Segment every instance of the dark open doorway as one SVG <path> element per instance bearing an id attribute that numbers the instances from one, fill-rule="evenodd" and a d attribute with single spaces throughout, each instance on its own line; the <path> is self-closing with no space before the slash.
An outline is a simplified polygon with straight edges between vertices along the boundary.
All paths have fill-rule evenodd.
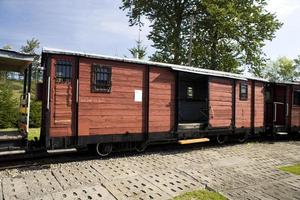
<path id="1" fill-rule="evenodd" d="M 286 131 L 287 125 L 288 109 L 287 111 L 288 103 L 287 90 L 287 86 L 283 85 L 273 84 L 268 84 L 265 88 L 265 99 L 266 103 L 265 116 L 265 122 L 267 130 L 272 130 L 275 132 L 279 131 L 278 130 L 282 131 Z"/>
<path id="2" fill-rule="evenodd" d="M 208 123 L 208 77 L 206 76 L 195 74 L 185 73 L 179 73 L 178 92 L 178 122 L 179 124 L 178 129 L 203 129 L 207 127 Z"/>

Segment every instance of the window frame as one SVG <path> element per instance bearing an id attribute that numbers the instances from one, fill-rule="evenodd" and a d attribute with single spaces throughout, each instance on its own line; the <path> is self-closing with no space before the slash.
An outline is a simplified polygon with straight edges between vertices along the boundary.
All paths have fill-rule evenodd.
<path id="1" fill-rule="evenodd" d="M 248 100 L 248 84 L 246 82 L 242 82 L 241 84 L 240 82 L 239 94 L 240 92 L 240 100 L 244 101 Z M 246 91 L 245 93 L 242 93 L 242 90 L 244 86 Z"/>
<path id="2" fill-rule="evenodd" d="M 300 89 L 295 89 L 293 92 L 293 105 L 296 106 L 300 106 Z M 297 97 L 299 98 L 296 102 L 296 95 L 294 94 L 298 93 Z"/>
<path id="3" fill-rule="evenodd" d="M 60 59 L 56 61 L 55 66 L 55 82 L 58 83 L 71 83 L 71 82 L 73 78 L 73 65 L 71 61 L 67 60 Z M 58 75 L 58 72 L 62 72 L 62 75 Z M 66 69 L 62 68 L 65 67 Z M 58 70 L 59 69 L 61 70 Z"/>
<path id="4" fill-rule="evenodd" d="M 111 93 L 112 85 L 112 67 L 109 65 L 98 64 L 94 63 L 91 67 L 91 92 L 94 93 Z M 107 80 L 101 80 L 101 77 L 104 78 L 105 76 Z M 97 77 L 100 78 L 100 80 L 97 81 Z M 102 69 L 105 69 L 103 72 Z M 105 71 L 106 69 L 106 73 Z M 97 75 L 98 74 L 100 75 Z M 97 83 L 98 82 L 100 83 Z"/>

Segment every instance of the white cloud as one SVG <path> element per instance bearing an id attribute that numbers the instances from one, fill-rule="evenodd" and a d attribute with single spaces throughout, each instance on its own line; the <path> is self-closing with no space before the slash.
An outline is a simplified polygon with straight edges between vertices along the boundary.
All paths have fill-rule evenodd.
<path id="1" fill-rule="evenodd" d="M 272 12 L 276 13 L 278 17 L 282 20 L 286 18 L 290 15 L 300 10 L 300 0 L 269 0 L 268 2 L 267 11 L 268 9 L 271 13 Z"/>

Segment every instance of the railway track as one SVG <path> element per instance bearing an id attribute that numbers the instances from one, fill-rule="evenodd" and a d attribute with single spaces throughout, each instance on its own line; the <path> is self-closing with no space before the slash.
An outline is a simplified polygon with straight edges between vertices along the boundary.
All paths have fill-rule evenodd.
<path id="1" fill-rule="evenodd" d="M 191 151 L 196 149 L 211 148 L 220 148 L 232 145 L 236 145 L 239 143 L 233 142 L 229 142 L 226 144 L 221 146 L 213 142 L 206 143 L 196 144 L 180 145 L 176 144 L 152 145 L 147 148 L 146 152 L 142 153 L 132 152 L 116 152 L 107 157 L 100 157 L 91 152 L 86 150 L 80 151 L 71 151 L 49 152 L 51 153 L 44 152 L 40 152 L 24 154 L 12 155 L 4 156 L 0 156 L 0 171 L 8 169 L 24 169 L 28 170 L 33 169 L 37 169 L 50 168 L 51 164 L 65 163 L 70 162 L 91 160 L 98 159 L 111 159 L 123 157 L 133 157 L 139 155 L 147 154 L 166 153 L 170 153 L 180 151 Z M 251 138 L 245 143 L 259 142 L 266 143 L 270 143 L 275 142 L 272 138 Z M 285 138 L 279 141 L 294 141 L 294 139 L 289 138 Z"/>

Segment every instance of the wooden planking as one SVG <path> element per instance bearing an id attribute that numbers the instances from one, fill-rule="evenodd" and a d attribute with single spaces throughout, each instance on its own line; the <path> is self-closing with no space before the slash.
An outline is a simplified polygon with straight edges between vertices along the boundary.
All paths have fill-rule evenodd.
<path id="1" fill-rule="evenodd" d="M 252 85 L 250 81 L 247 82 L 243 81 L 236 81 L 236 109 L 235 113 L 236 117 L 236 128 L 250 128 L 251 126 L 251 85 Z M 247 100 L 241 100 L 240 97 L 240 84 L 242 83 L 247 83 L 248 87 L 248 96 Z"/>
<path id="2" fill-rule="evenodd" d="M 210 123 L 212 127 L 222 127 L 229 126 L 231 125 L 232 113 L 232 83 L 230 79 L 219 78 L 215 77 L 210 77 L 209 82 L 209 102 L 210 106 L 209 117 L 209 123 Z"/>
<path id="3" fill-rule="evenodd" d="M 300 127 L 300 106 L 296 105 L 292 105 L 291 110 L 291 126 L 293 127 L 297 126 L 295 127 Z M 293 86 L 294 90 L 300 90 L 300 86 Z M 292 102 L 294 101 L 294 97 L 292 94 Z"/>
<path id="4" fill-rule="evenodd" d="M 265 102 L 264 97 L 264 83 L 262 82 L 255 82 L 255 105 L 254 109 L 255 109 L 254 123 L 254 127 L 263 127 L 264 125 L 264 106 Z"/>
<path id="5" fill-rule="evenodd" d="M 79 86 L 80 91 L 79 94 L 78 119 L 79 123 L 78 128 L 79 135 L 117 134 L 136 133 L 143 133 L 145 126 L 143 111 L 145 107 L 145 74 L 146 70 L 145 66 L 109 61 L 82 58 L 80 59 Z M 112 84 L 111 93 L 91 93 L 91 67 L 93 63 L 110 65 L 112 68 Z M 134 102 L 134 90 L 143 90 L 143 102 Z"/>
<path id="6" fill-rule="evenodd" d="M 296 126 L 300 127 L 300 106 L 292 106 L 291 122 L 291 126 L 293 127 Z"/>
<path id="7" fill-rule="evenodd" d="M 175 110 L 175 75 L 168 69 L 154 67 L 150 67 L 149 73 L 149 83 L 150 81 L 149 90 L 149 132 L 168 132 L 172 130 L 174 126 Z"/>
<path id="8" fill-rule="evenodd" d="M 52 87 L 50 99 L 51 113 L 49 136 L 52 137 L 60 137 L 71 136 L 75 134 L 75 132 L 72 132 L 72 114 L 74 110 L 74 106 L 72 102 L 74 98 L 74 89 L 73 87 L 75 83 L 75 79 L 68 83 L 64 82 L 65 83 L 56 83 L 55 76 L 55 67 L 57 60 L 66 60 L 72 62 L 72 77 L 75 77 L 75 61 L 74 57 L 70 56 L 58 55 L 53 55 L 51 61 L 50 69 L 51 79 L 51 89 Z"/>

